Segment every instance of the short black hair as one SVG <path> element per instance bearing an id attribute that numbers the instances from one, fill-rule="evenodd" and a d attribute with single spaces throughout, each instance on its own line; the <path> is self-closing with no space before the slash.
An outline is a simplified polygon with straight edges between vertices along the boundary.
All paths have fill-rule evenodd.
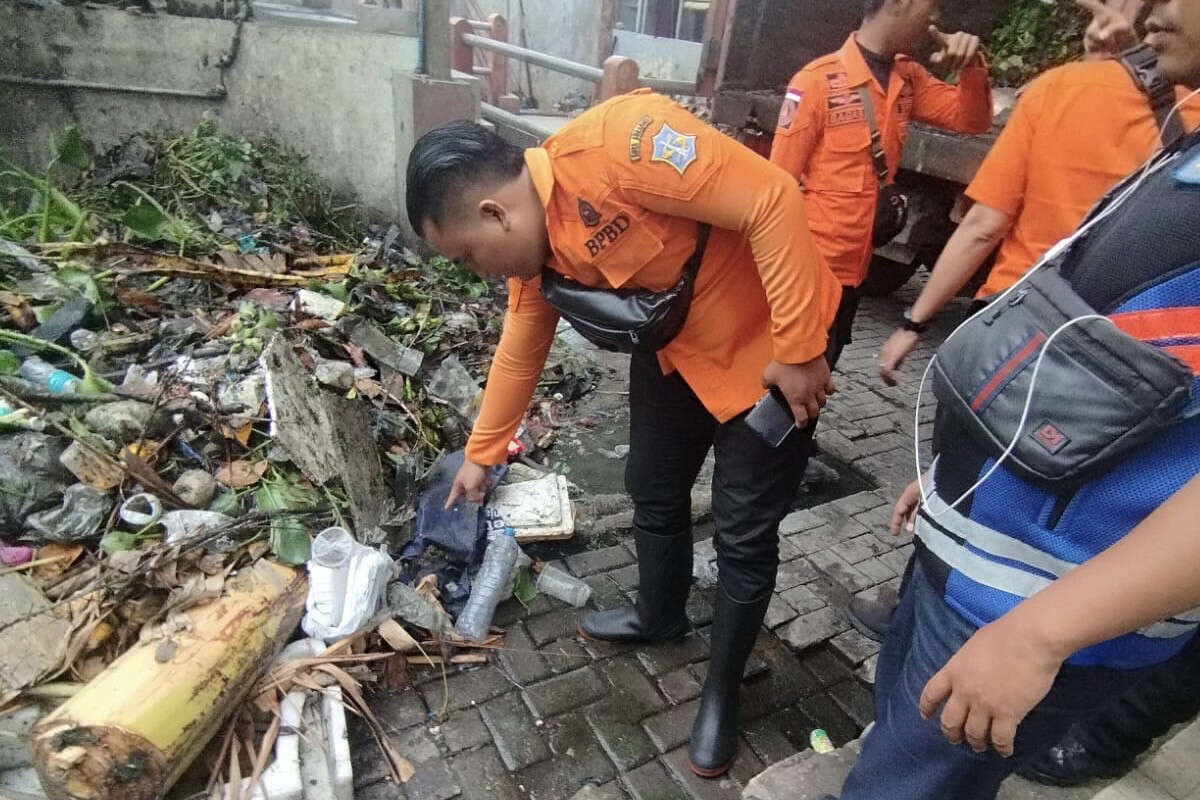
<path id="1" fill-rule="evenodd" d="M 438 127 L 420 137 L 410 154 L 407 167 L 406 192 L 407 213 L 413 229 L 419 234 L 426 222 L 442 223 L 449 207 L 449 200 L 469 185 L 484 182 L 503 182 L 519 177 L 524 167 L 524 151 L 483 126 L 469 121 L 458 121 Z"/>
<path id="2" fill-rule="evenodd" d="M 872 17 L 882 9 L 886 2 L 886 0 L 863 0 L 864 17 L 868 18 Z"/>

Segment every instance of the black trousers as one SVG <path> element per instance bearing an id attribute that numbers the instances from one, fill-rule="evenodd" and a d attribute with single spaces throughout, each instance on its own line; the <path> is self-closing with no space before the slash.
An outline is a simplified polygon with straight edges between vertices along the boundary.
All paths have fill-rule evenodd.
<path id="1" fill-rule="evenodd" d="M 857 289 L 849 287 L 843 287 L 843 291 L 837 314 L 829 332 L 829 344 L 826 357 L 831 369 L 835 367 L 843 351 L 852 341 L 852 328 L 860 302 L 860 296 Z"/>
<path id="2" fill-rule="evenodd" d="M 793 504 L 806 467 L 814 425 L 792 434 L 779 448 L 771 448 L 745 424 L 745 413 L 723 424 L 710 414 L 679 374 L 663 375 L 655 355 L 634 354 L 630 365 L 630 449 L 626 471 L 626 487 L 635 504 L 634 524 L 647 533 L 659 536 L 683 535 L 691 529 L 691 489 L 710 448 L 715 448 L 716 465 L 713 481 L 713 511 L 720 584 L 732 598 L 745 603 L 773 590 L 778 562 L 778 525 Z"/>

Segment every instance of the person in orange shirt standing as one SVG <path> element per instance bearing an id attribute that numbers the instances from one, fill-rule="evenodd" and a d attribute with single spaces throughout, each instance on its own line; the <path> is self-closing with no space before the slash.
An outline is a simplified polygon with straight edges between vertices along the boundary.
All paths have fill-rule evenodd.
<path id="1" fill-rule="evenodd" d="M 657 642 L 683 638 L 691 629 L 684 611 L 692 574 L 690 491 L 709 448 L 716 448 L 713 502 L 719 581 L 708 672 L 689 748 L 691 768 L 701 777 L 718 777 L 730 767 L 737 750 L 738 686 L 773 591 L 778 558 L 778 525 L 795 500 L 815 419 L 833 388 L 825 349 L 841 291 L 804 224 L 803 199 L 794 181 L 782 171 L 662 96 L 641 92 L 612 99 L 584 113 L 539 147 L 522 152 L 477 124 L 455 123 L 422 136 L 408 160 L 407 201 L 411 224 L 436 250 L 485 277 L 508 277 L 508 310 L 481 408 L 448 501 L 485 499 L 487 466 L 505 461 L 507 444 L 523 419 L 562 315 L 588 336 L 633 352 L 630 370 L 630 449 L 625 483 L 635 503 L 634 532 L 638 555 L 639 593 L 635 608 L 586 614 L 578 627 L 587 638 L 618 642 Z M 783 431 L 799 426 L 773 447 L 747 423 L 747 413 L 770 386 L 787 400 Z M 666 304 L 682 327 L 676 331 L 600 322 L 606 308 L 619 314 Z M 587 314 L 570 297 L 597 312 Z"/>
<path id="2" fill-rule="evenodd" d="M 865 0 L 863 23 L 838 52 L 817 59 L 797 73 L 787 87 L 770 158 L 803 185 L 806 215 L 818 246 L 843 286 L 843 294 L 831 335 L 831 365 L 849 343 L 859 302 L 858 288 L 865 279 L 874 247 L 886 243 L 902 230 L 908 202 L 893 184 L 912 118 L 966 133 L 981 133 L 991 128 L 992 100 L 988 74 L 977 37 L 966 33 L 944 34 L 933 25 L 938 9 L 938 0 Z M 864 634 L 881 639 L 875 632 L 890 618 L 892 605 L 855 598 L 847 611 L 851 622 Z M 958 87 L 942 83 L 909 57 L 931 36 L 939 48 L 931 60 L 958 74 Z"/>
<path id="3" fill-rule="evenodd" d="M 803 185 L 807 218 L 818 247 L 846 290 L 833 332 L 836 354 L 849 343 L 858 301 L 857 289 L 865 279 L 874 247 L 889 241 L 902 230 L 907 202 L 893 184 L 912 119 L 967 133 L 984 133 L 992 124 L 992 101 L 988 74 L 977 37 L 966 33 L 944 34 L 934 26 L 939 0 L 865 0 L 865 20 L 839 51 L 813 61 L 794 76 L 785 94 L 770 158 Z M 957 87 L 941 82 L 910 57 L 931 36 L 939 48 L 932 60 L 958 75 Z"/>

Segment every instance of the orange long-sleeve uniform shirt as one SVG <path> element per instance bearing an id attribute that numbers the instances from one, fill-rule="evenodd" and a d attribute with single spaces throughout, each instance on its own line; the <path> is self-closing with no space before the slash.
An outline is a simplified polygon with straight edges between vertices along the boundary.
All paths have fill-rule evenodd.
<path id="1" fill-rule="evenodd" d="M 989 296 L 1011 287 L 1056 243 L 1075 230 L 1092 206 L 1110 189 L 1161 146 L 1161 135 L 1149 101 L 1117 60 L 1075 63 L 1047 71 L 1026 88 L 1010 119 L 967 190 L 967 197 L 1010 215 L 1014 221 L 999 250 L 995 265 L 977 297 Z M 1200 98 L 1192 98 L 1181 109 L 1185 131 L 1200 125 Z M 1191 91 L 1177 86 L 1180 102 Z"/>
<path id="2" fill-rule="evenodd" d="M 957 87 L 936 80 L 923 66 L 905 56 L 897 56 L 888 87 L 883 87 L 876 81 L 852 34 L 841 50 L 812 62 L 795 75 L 787 89 L 770 158 L 803 184 L 808 222 L 820 250 L 843 285 L 856 288 L 865 279 L 871 255 L 873 227 L 879 184 L 870 150 L 870 129 L 860 91 L 863 86 L 870 92 L 889 168 L 889 182 L 895 179 L 911 119 L 966 133 L 984 133 L 992 124 L 992 101 L 988 72 L 982 61 L 960 71 Z"/>
<path id="3" fill-rule="evenodd" d="M 803 198 L 793 179 L 766 160 L 702 122 L 667 98 L 642 91 L 602 103 L 566 125 L 542 147 L 526 151 L 526 165 L 544 205 L 551 251 L 550 268 L 591 287 L 663 290 L 675 285 L 696 245 L 699 221 L 713 226 L 688 317 L 679 336 L 657 355 L 664 372 L 678 371 L 710 412 L 724 422 L 749 409 L 764 394 L 760 376 L 770 361 L 801 364 L 823 355 L 841 291 L 804 224 Z M 505 461 L 508 443 L 522 421 L 554 337 L 559 314 L 540 296 L 540 279 L 526 282 L 511 280 L 503 332 L 489 375 L 482 407 L 467 446 L 467 458 L 481 465 Z"/>

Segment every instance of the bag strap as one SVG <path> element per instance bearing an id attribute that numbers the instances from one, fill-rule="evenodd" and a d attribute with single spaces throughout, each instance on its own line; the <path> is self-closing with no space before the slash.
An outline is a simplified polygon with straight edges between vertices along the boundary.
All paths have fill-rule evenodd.
<path id="1" fill-rule="evenodd" d="M 878 125 L 872 97 L 868 86 L 860 86 L 859 91 L 865 110 L 865 115 L 870 131 L 871 153 L 877 177 L 881 186 L 885 186 L 888 182 L 889 170 L 883 145 L 882 135 Z"/>
<path id="2" fill-rule="evenodd" d="M 682 275 L 693 283 L 698 273 L 706 251 L 711 231 L 711 225 L 707 223 L 700 223 L 697 232 L 697 240 L 695 248 L 691 256 L 685 264 Z"/>
<path id="3" fill-rule="evenodd" d="M 1158 57 L 1156 52 L 1147 45 L 1143 44 L 1119 54 L 1118 59 L 1139 89 L 1146 97 L 1152 109 L 1158 125 L 1163 146 L 1167 148 L 1185 133 L 1180 114 L 1172 114 L 1176 104 L 1176 93 L 1173 85 L 1158 70 Z"/>

